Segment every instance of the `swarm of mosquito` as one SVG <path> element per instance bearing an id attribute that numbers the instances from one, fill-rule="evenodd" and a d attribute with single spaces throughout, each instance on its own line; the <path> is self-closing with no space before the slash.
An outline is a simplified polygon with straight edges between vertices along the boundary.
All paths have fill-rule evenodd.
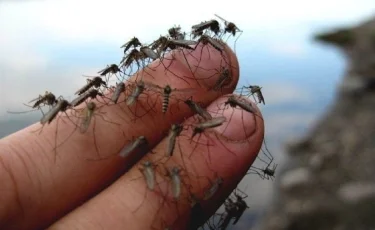
<path id="1" fill-rule="evenodd" d="M 168 29 L 166 34 L 161 36 L 149 43 L 145 43 L 136 37 L 132 37 L 120 47 L 124 55 L 118 63 L 108 64 L 98 72 L 96 76 L 88 77 L 85 84 L 75 92 L 76 97 L 69 101 L 48 91 L 29 102 L 32 111 L 38 110 L 42 112 L 40 133 L 45 125 L 51 125 L 52 121 L 56 120 L 55 155 L 57 154 L 57 147 L 63 143 L 57 144 L 57 126 L 60 118 L 66 118 L 83 134 L 93 125 L 95 115 L 105 120 L 104 114 L 99 111 L 106 106 L 126 106 L 130 108 L 136 107 L 141 97 L 151 93 L 161 94 L 161 110 L 164 115 L 168 112 L 171 98 L 194 92 L 194 89 L 178 89 L 169 84 L 163 85 L 157 85 L 142 79 L 134 81 L 129 81 L 129 77 L 141 69 L 152 77 L 152 69 L 147 66 L 158 58 L 168 72 L 168 67 L 164 63 L 165 55 L 174 50 L 183 49 L 189 51 L 195 51 L 199 44 L 211 46 L 220 53 L 224 52 L 223 40 L 224 36 L 237 36 L 236 41 L 242 32 L 235 24 L 215 14 L 218 19 L 213 19 L 193 25 L 190 33 L 182 31 L 181 27 L 176 25 Z M 175 155 L 175 150 L 179 148 L 182 155 L 181 148 L 178 143 L 178 138 L 191 127 L 193 133 L 190 139 L 203 134 L 212 128 L 220 126 L 227 122 L 227 118 L 222 116 L 213 116 L 191 97 L 177 98 L 196 115 L 196 122 L 188 127 L 178 124 L 172 124 L 168 136 L 169 143 L 163 155 L 165 162 Z M 188 183 L 183 177 L 187 170 L 184 165 L 174 165 L 163 169 L 166 180 L 171 184 L 170 197 L 175 202 L 185 199 L 190 203 L 193 213 L 195 208 L 199 206 L 201 201 L 209 200 L 219 191 L 224 181 L 219 175 L 214 181 L 209 180 L 211 184 L 201 196 L 190 192 Z M 234 198 L 228 197 L 224 204 L 226 212 L 222 215 L 216 228 L 209 227 L 213 229 L 226 229 L 230 221 L 234 219 L 233 225 L 237 222 L 248 207 L 243 199 L 247 198 L 234 193 Z M 266 104 L 261 91 L 262 87 L 255 85 L 242 86 L 239 97 L 230 97 L 223 106 L 229 106 L 235 109 L 241 109 L 246 112 L 255 114 L 255 110 L 248 102 L 241 100 L 241 97 L 253 97 L 255 102 Z M 158 184 L 156 180 L 155 171 L 163 167 L 162 161 L 145 161 L 140 163 L 140 172 L 146 183 L 146 190 L 153 192 L 157 190 Z M 118 156 L 126 158 L 134 152 L 139 151 L 146 153 L 150 151 L 149 141 L 146 136 L 139 136 L 129 140 L 119 152 Z M 273 158 L 269 153 L 265 153 L 266 159 L 260 158 L 267 166 L 263 168 L 252 166 L 248 174 L 257 174 L 264 179 L 274 178 L 276 167 L 270 168 Z M 231 82 L 229 71 L 223 67 L 218 71 L 219 77 L 216 83 L 206 90 L 220 90 Z M 155 108 L 151 106 L 141 115 L 134 109 L 134 122 Z M 94 144 L 98 154 L 98 160 L 102 159 L 96 144 L 96 139 L 94 136 Z M 169 229 L 173 223 L 167 223 L 161 229 Z M 186 196 L 182 198 L 184 186 L 188 192 Z M 119 125 L 121 124 L 107 120 L 112 124 Z M 47 113 L 42 109 L 48 106 Z M 162 194 L 164 201 L 168 196 Z M 198 228 L 203 222 L 193 228 Z M 177 77 L 182 78 L 173 73 Z"/>

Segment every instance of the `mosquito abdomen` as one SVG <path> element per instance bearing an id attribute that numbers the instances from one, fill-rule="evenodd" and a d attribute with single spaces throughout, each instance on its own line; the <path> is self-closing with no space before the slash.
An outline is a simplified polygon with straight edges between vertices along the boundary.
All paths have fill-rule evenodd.
<path id="1" fill-rule="evenodd" d="M 167 111 L 169 104 L 169 94 L 164 94 L 163 97 L 162 108 L 162 112 L 165 114 Z"/>

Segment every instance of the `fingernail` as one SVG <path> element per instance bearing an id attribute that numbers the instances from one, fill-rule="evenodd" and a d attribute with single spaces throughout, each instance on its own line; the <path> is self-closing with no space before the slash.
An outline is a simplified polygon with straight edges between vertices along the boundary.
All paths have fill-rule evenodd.
<path id="1" fill-rule="evenodd" d="M 253 107 L 256 112 L 254 113 L 249 112 L 242 109 L 237 106 L 236 108 L 231 107 L 229 104 L 225 105 L 225 103 L 231 95 L 228 95 L 221 97 L 208 106 L 207 109 L 213 117 L 225 116 L 226 120 L 222 125 L 215 128 L 214 129 L 217 133 L 225 137 L 229 140 L 235 141 L 239 141 L 246 140 L 256 133 L 257 125 L 262 124 L 260 121 L 264 120 L 263 119 L 257 106 L 248 99 L 247 98 L 235 96 L 235 98 L 239 99 L 246 103 L 248 103 Z"/>

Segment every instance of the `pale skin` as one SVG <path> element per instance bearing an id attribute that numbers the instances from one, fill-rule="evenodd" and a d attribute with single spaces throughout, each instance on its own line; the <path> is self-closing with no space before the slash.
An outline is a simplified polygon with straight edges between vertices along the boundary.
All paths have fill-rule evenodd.
<path id="1" fill-rule="evenodd" d="M 149 140 L 153 154 L 147 154 L 140 162 L 158 159 L 164 155 L 168 141 L 166 137 L 171 124 L 192 122 L 192 118 L 184 119 L 193 115 L 189 108 L 172 101 L 170 107 L 174 113 L 161 114 L 161 105 L 159 111 L 147 113 L 135 123 L 131 122 L 124 122 L 120 125 L 109 124 L 100 118 L 96 119 L 95 134 L 98 138 L 97 146 L 105 156 L 113 156 L 105 160 L 91 161 L 86 159 L 98 156 L 93 141 L 93 132 L 90 127 L 87 136 L 75 132 L 71 138 L 58 148 L 57 159 L 53 150 L 56 130 L 56 122 L 44 127 L 40 135 L 31 132 L 41 128 L 40 124 L 32 125 L 0 140 L 0 229 L 129 229 L 149 229 L 153 226 L 160 226 L 165 222 L 173 223 L 173 229 L 185 229 L 190 215 L 190 204 L 186 200 L 176 205 L 172 203 L 160 210 L 160 196 L 147 190 L 146 184 L 142 177 L 139 163 L 133 166 L 125 159 L 115 156 L 128 140 L 143 135 Z M 164 166 L 168 168 L 177 165 L 193 165 L 196 174 L 214 181 L 218 175 L 224 179 L 223 185 L 212 198 L 201 203 L 207 216 L 213 214 L 221 203 L 237 185 L 255 159 L 261 147 L 264 136 L 264 125 L 259 109 L 253 104 L 257 111 L 257 116 L 236 109 L 232 116 L 233 109 L 227 108 L 224 113 L 220 111 L 230 122 L 224 133 L 221 125 L 208 134 L 211 139 L 222 137 L 220 142 L 214 142 L 209 148 L 210 153 L 207 153 L 207 146 L 192 144 L 188 138 L 178 139 L 183 152 L 189 155 L 195 147 L 193 155 L 182 162 L 181 154 L 176 154 Z M 218 104 L 223 104 L 236 87 L 239 76 L 238 61 L 231 49 L 226 46 L 224 54 L 228 63 L 221 63 L 230 67 L 233 78 L 230 84 L 220 91 L 208 91 L 201 90 L 181 54 L 177 52 L 169 70 L 180 76 L 190 76 L 187 83 L 168 73 L 163 65 L 158 65 L 152 73 L 153 78 L 144 73 L 144 79 L 158 85 L 164 86 L 168 83 L 175 88 L 193 87 L 199 89 L 194 95 L 194 100 L 199 101 L 212 113 L 218 112 Z M 195 57 L 203 56 L 199 66 L 205 69 L 219 68 L 222 56 L 215 50 L 209 46 L 202 51 L 198 48 L 194 53 Z M 130 121 L 133 117 L 126 106 L 108 106 L 102 109 L 108 119 L 115 121 Z M 71 122 L 59 122 L 58 131 L 58 144 L 75 129 Z M 188 182 L 195 194 L 204 194 L 210 184 L 205 179 Z M 213 86 L 218 76 L 211 77 L 213 72 L 198 70 L 196 76 L 204 80 L 204 84 Z M 163 191 L 168 189 L 168 183 L 159 184 Z M 157 181 L 167 176 L 159 172 Z M 183 186 L 181 193 L 186 197 L 187 189 Z M 195 61 L 187 56 L 190 65 Z M 185 174 L 190 173 L 191 167 L 185 170 Z M 202 134 L 200 142 L 206 140 Z M 155 218 L 156 214 L 164 218 Z M 146 200 L 142 203 L 147 192 Z M 141 203 L 141 207 L 134 213 Z"/>

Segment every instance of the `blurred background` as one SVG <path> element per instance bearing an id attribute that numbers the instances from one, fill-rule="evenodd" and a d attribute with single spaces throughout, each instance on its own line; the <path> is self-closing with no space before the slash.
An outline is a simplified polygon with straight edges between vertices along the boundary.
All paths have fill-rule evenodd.
<path id="1" fill-rule="evenodd" d="M 57 0 L 53 1 L 33 0 L 20 0 L 14 1 L 0 0 L 0 138 L 40 120 L 40 112 L 16 115 L 8 114 L 6 110 L 23 111 L 29 109 L 22 105 L 47 90 L 72 100 L 72 93 L 86 81 L 82 74 L 93 75 L 108 64 L 117 63 L 122 56 L 121 45 L 134 36 L 145 42 L 151 42 L 174 25 L 181 25 L 183 30 L 190 31 L 191 25 L 213 18 L 215 13 L 236 24 L 244 32 L 236 44 L 236 53 L 240 62 L 241 74 L 239 86 L 246 84 L 254 84 L 262 86 L 266 104 L 260 106 L 265 119 L 267 145 L 279 166 L 276 175 L 289 167 L 292 162 L 285 153 L 285 143 L 305 135 L 332 104 L 336 94 L 337 85 L 342 79 L 347 69 L 346 57 L 337 47 L 320 44 L 312 39 L 315 34 L 339 27 L 355 26 L 375 15 L 375 5 L 373 0 L 330 0 L 300 1 L 294 0 L 274 1 L 268 0 L 247 2 L 234 0 L 226 2 L 193 0 L 184 2 L 168 1 L 143 1 L 141 5 L 128 1 L 103 0 L 89 1 Z M 275 186 L 278 182 L 263 180 L 256 176 L 248 176 L 239 185 L 249 196 L 246 200 L 250 207 L 241 221 L 233 229 L 249 229 L 259 224 L 278 196 Z M 235 41 L 230 39 L 229 44 L 233 47 Z"/>

